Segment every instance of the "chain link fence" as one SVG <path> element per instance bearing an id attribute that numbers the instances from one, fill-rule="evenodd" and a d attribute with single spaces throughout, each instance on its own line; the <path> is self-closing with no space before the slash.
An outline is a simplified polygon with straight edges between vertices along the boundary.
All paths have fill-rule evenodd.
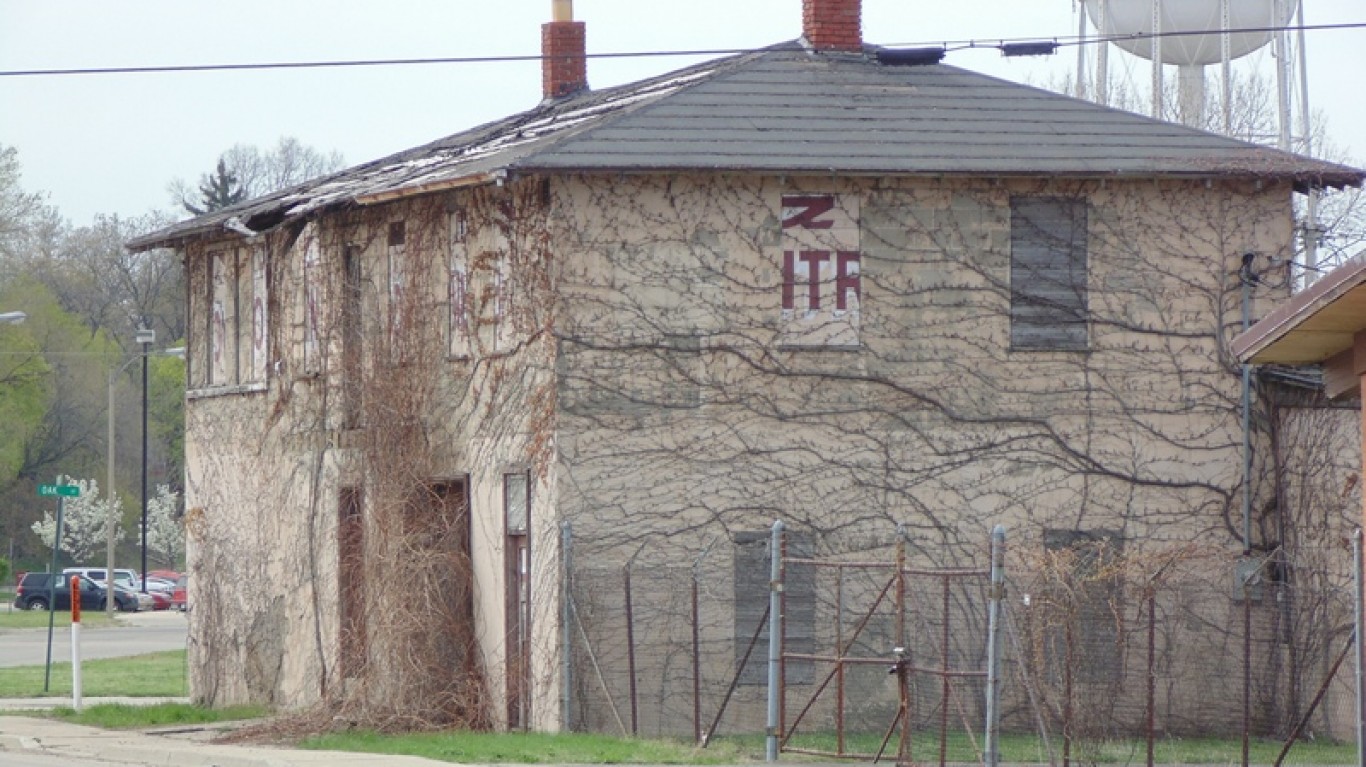
<path id="1" fill-rule="evenodd" d="M 1354 742 L 1353 590 L 1350 549 L 1279 551 L 1246 557 L 1189 546 L 1126 550 L 1114 537 L 1095 535 L 1016 543 L 1009 552 L 1001 623 L 1001 731 L 1034 744 L 1031 756 L 1037 762 L 1145 761 L 1147 749 L 1178 739 L 1209 739 L 1220 763 L 1247 763 L 1243 744 L 1291 744 L 1283 764 L 1342 762 L 1300 745 Z M 896 530 L 880 535 L 817 536 L 794 530 L 785 536 L 781 585 L 784 632 L 778 731 L 785 751 L 930 763 L 984 760 L 989 584 L 987 534 L 979 548 L 944 556 L 904 547 Z M 706 742 L 720 736 L 762 737 L 766 732 L 770 568 L 768 531 L 757 530 L 712 540 L 687 557 L 661 555 L 647 547 L 620 561 L 576 556 L 569 578 L 569 722 L 572 729 Z"/>

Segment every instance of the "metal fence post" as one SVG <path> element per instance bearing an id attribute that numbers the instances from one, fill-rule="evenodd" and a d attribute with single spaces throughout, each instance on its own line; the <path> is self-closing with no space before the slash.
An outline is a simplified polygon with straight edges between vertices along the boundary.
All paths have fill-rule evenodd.
<path id="1" fill-rule="evenodd" d="M 781 579 L 781 543 L 784 526 L 782 520 L 777 520 L 772 527 L 770 545 L 770 575 L 769 640 L 766 746 L 765 753 L 766 761 L 773 762 L 778 760 L 779 719 L 780 663 L 782 644 L 783 620 L 781 605 L 782 584 Z"/>
<path id="2" fill-rule="evenodd" d="M 999 730 L 1000 722 L 1001 608 L 1004 595 L 1004 567 L 1005 527 L 998 524 L 993 529 L 991 539 L 991 580 L 989 600 L 989 613 L 987 663 L 985 755 L 985 767 L 997 767 L 999 763 Z"/>

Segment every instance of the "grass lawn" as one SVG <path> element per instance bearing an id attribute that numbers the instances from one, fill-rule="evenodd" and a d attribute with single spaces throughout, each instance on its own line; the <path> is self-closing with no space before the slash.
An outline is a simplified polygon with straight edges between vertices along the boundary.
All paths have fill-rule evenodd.
<path id="1" fill-rule="evenodd" d="M 1162 738 L 1154 742 L 1154 762 L 1161 764 L 1236 764 L 1241 762 L 1241 739 L 1234 738 Z M 1071 758 L 1074 763 L 1121 764 L 1143 763 L 1146 758 L 1147 743 L 1139 738 L 1104 742 L 1078 741 L 1071 745 Z M 1286 758 L 1290 763 L 1324 765 L 1356 765 L 1355 743 L 1334 744 L 1322 741 L 1296 743 Z M 1002 733 L 1000 744 L 1001 762 L 1006 763 L 1049 763 L 1048 755 L 1042 740 L 1033 734 Z M 946 750 L 947 762 L 981 762 L 979 752 L 983 745 L 981 734 L 970 738 L 959 732 L 950 734 Z M 919 733 L 912 737 L 911 756 L 915 762 L 937 762 L 939 753 L 938 733 Z M 1252 763 L 1272 764 L 1284 744 L 1279 741 L 1253 739 L 1249 745 L 1249 758 Z M 788 745 L 814 750 L 835 751 L 834 735 L 814 734 L 796 739 Z M 882 739 L 879 735 L 848 735 L 845 750 L 875 754 Z M 1056 755 L 1061 758 L 1062 740 L 1055 735 L 1050 744 Z M 895 760 L 896 741 L 892 740 L 883 759 Z M 751 740 L 762 750 L 762 737 Z"/>
<path id="2" fill-rule="evenodd" d="M 717 744 L 704 750 L 683 742 L 666 740 L 626 739 L 583 733 L 486 733 L 452 732 L 399 735 L 382 735 L 371 732 L 358 731 L 332 734 L 306 739 L 299 744 L 301 748 L 419 756 L 436 760 L 464 763 L 585 764 L 730 764 L 750 760 L 755 754 L 742 754 L 735 743 Z M 763 759 L 761 747 L 757 758 Z"/>
<path id="3" fill-rule="evenodd" d="M 680 741 L 624 739 L 589 734 L 485 733 L 456 732 L 388 735 L 359 731 L 312 737 L 299 744 L 301 748 L 412 755 L 456 763 L 709 764 L 763 761 L 764 741 L 763 736 L 719 737 L 705 750 Z M 1167 739 L 1155 743 L 1155 762 L 1161 764 L 1238 764 L 1241 758 L 1241 742 L 1237 739 Z M 1072 744 L 1072 760 L 1098 764 L 1139 764 L 1146 758 L 1146 744 L 1140 740 Z M 1293 763 L 1323 765 L 1355 765 L 1357 756 L 1354 744 L 1298 743 L 1287 758 Z M 1001 741 L 1002 762 L 1046 764 L 1049 759 L 1039 738 L 1032 735 L 1005 734 Z M 961 735 L 951 738 L 947 751 L 948 762 L 979 763 L 980 737 L 973 740 Z M 918 762 L 938 762 L 938 742 L 934 735 L 915 737 L 911 757 Z M 1252 741 L 1249 756 L 1253 763 L 1271 764 L 1282 746 L 1278 741 Z M 849 736 L 845 751 L 877 752 L 880 736 Z M 834 736 L 808 736 L 800 746 L 817 750 L 835 750 Z M 884 761 L 895 762 L 896 741 L 890 742 Z M 784 753 L 784 760 L 829 759 Z M 1062 748 L 1060 739 L 1051 743 L 1056 752 Z"/>
<path id="4" fill-rule="evenodd" d="M 184 649 L 129 657 L 82 662 L 82 691 L 84 696 L 174 697 L 188 695 Z M 71 695 L 71 663 L 65 662 L 52 664 L 50 690 L 44 691 L 44 667 L 40 665 L 9 668 L 0 668 L 0 698 L 14 698 Z"/>
<path id="5" fill-rule="evenodd" d="M 109 729 L 135 729 L 181 725 L 191 725 L 259 718 L 270 715 L 270 710 L 263 706 L 234 706 L 215 709 L 184 703 L 163 703 L 145 706 L 122 704 L 102 704 L 84 707 L 80 713 L 69 707 L 59 707 L 43 714 L 50 717 L 83 725 Z"/>

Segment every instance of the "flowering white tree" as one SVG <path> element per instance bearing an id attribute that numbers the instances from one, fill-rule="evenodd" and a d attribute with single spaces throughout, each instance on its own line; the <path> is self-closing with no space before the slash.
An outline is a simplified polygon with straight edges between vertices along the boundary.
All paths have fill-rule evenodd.
<path id="1" fill-rule="evenodd" d="M 59 548 L 69 554 L 78 562 L 85 562 L 106 546 L 111 519 L 115 525 L 114 534 L 116 540 L 122 539 L 123 533 L 117 522 L 121 519 L 121 502 L 116 496 L 108 498 L 101 496 L 97 480 L 77 480 L 70 477 L 59 477 L 59 484 L 75 484 L 80 490 L 80 495 L 64 499 L 62 535 Z M 55 512 L 44 511 L 42 520 L 32 524 L 32 529 L 47 548 L 52 547 L 56 531 Z"/>
<path id="2" fill-rule="evenodd" d="M 156 495 L 148 499 L 147 508 L 147 550 L 149 555 L 168 567 L 175 567 L 183 558 L 185 551 L 185 531 L 178 512 L 179 498 L 178 493 L 171 491 L 168 485 L 158 485 Z"/>

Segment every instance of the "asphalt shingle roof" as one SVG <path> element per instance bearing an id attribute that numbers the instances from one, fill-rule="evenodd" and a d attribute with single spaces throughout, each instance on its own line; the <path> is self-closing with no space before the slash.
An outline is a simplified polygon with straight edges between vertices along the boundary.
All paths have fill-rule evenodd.
<path id="1" fill-rule="evenodd" d="M 1132 177 L 1271 177 L 1291 180 L 1300 187 L 1358 185 L 1366 173 L 1110 108 L 942 64 L 900 66 L 879 63 L 875 56 L 813 54 L 793 42 L 610 89 L 584 92 L 434 142 L 172 226 L 129 242 L 134 249 L 180 244 L 193 237 L 220 232 L 229 220 L 259 231 L 322 209 L 379 201 L 518 173 L 736 171 L 865 175 L 948 175 Z"/>

